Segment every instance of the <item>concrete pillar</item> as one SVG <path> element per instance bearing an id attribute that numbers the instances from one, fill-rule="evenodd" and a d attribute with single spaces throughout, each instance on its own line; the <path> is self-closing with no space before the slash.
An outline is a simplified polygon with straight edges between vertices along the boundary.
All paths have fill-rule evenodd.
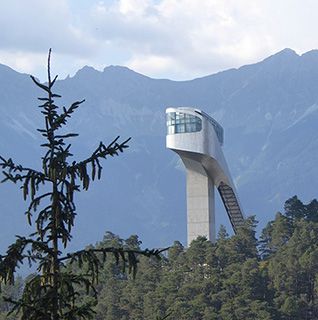
<path id="1" fill-rule="evenodd" d="M 187 210 L 188 246 L 192 240 L 196 239 L 199 235 L 207 237 L 208 240 L 215 242 L 215 210 L 214 187 L 213 183 L 200 163 L 196 161 L 184 158 L 183 161 L 186 167 L 187 175 Z"/>

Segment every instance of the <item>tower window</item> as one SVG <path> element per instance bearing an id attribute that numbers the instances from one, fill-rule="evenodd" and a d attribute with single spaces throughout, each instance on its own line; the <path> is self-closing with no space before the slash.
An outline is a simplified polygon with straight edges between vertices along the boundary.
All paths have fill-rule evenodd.
<path id="1" fill-rule="evenodd" d="M 169 112 L 171 113 L 167 113 L 167 133 L 169 134 L 186 133 L 197 132 L 202 130 L 202 120 L 198 117 L 193 115 L 180 112 Z"/>

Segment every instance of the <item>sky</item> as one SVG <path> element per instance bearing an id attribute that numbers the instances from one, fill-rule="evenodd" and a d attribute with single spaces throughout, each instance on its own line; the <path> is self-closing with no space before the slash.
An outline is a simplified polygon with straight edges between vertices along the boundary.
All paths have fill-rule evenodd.
<path id="1" fill-rule="evenodd" d="M 125 0 L 107 0 L 103 1 L 87 0 L 0 0 L 0 62 L 20 72 L 32 74 L 44 81 L 46 72 L 47 49 L 52 48 L 52 71 L 62 79 L 69 75 L 72 76 L 85 65 L 93 66 L 96 70 L 101 70 L 110 65 L 122 65 L 153 78 L 167 78 L 175 80 L 186 80 L 257 62 L 285 48 L 291 48 L 299 54 L 318 48 L 318 17 L 318 0 Z"/>

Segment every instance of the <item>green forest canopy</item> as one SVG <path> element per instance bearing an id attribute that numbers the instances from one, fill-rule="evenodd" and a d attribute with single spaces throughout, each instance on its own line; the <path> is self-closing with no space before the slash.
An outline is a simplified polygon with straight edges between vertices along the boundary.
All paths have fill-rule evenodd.
<path id="1" fill-rule="evenodd" d="M 133 279 L 122 270 L 122 265 L 116 265 L 114 258 L 108 259 L 101 272 L 98 287 L 98 302 L 95 308 L 97 320 L 126 320 L 155 319 L 206 320 L 239 320 L 243 319 L 274 320 L 318 319 L 318 201 L 314 200 L 305 205 L 295 196 L 285 202 L 284 213 L 277 213 L 275 219 L 267 224 L 258 240 L 256 239 L 255 228 L 257 223 L 253 217 L 247 219 L 244 227 L 236 235 L 229 237 L 224 227 L 220 228 L 217 243 L 213 244 L 204 237 L 200 237 L 193 241 L 188 249 L 184 248 L 180 242 L 176 241 L 162 260 L 140 257 L 136 279 Z M 136 235 L 124 240 L 110 232 L 106 232 L 103 240 L 94 247 L 110 246 L 139 249 L 141 242 Z M 16 283 L 15 288 L 5 288 L 5 292 L 17 295 L 21 287 L 21 280 Z M 1 302 L 2 319 L 6 319 L 4 312 L 8 310 L 8 304 Z M 83 299 L 90 300 L 89 296 L 84 295 Z"/>

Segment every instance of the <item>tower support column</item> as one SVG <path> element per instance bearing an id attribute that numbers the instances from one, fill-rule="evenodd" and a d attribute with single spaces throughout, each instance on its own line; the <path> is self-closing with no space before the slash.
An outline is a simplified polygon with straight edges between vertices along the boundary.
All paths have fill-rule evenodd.
<path id="1" fill-rule="evenodd" d="M 202 165 L 198 162 L 187 158 L 182 158 L 186 168 L 187 180 L 187 211 L 188 245 L 199 235 L 206 236 L 208 240 L 215 242 L 216 237 L 215 234 L 215 210 L 214 187 L 212 180 L 210 179 Z"/>

